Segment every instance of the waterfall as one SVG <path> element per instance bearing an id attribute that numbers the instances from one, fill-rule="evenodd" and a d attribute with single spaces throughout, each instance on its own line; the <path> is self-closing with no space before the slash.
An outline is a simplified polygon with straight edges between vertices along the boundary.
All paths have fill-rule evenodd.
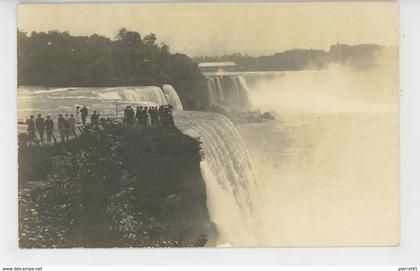
<path id="1" fill-rule="evenodd" d="M 222 115 L 213 113 L 185 111 L 183 112 L 174 112 L 176 126 L 186 134 L 199 139 L 203 144 L 204 159 L 201 163 L 202 174 L 206 181 L 207 197 L 207 203 L 211 219 L 216 224 L 218 231 L 218 244 L 228 243 L 234 246 L 254 246 L 260 242 L 260 231 L 264 228 L 259 217 L 260 199 L 258 194 L 256 178 L 248 152 L 233 123 Z"/>
<path id="2" fill-rule="evenodd" d="M 209 76 L 207 83 L 207 87 L 209 100 L 209 104 L 212 105 L 224 106 L 235 111 L 245 111 L 249 110 L 248 89 L 247 84 L 245 80 L 242 76 L 238 76 Z"/>
<path id="3" fill-rule="evenodd" d="M 168 102 L 161 88 L 154 86 L 143 86 L 141 87 L 124 87 L 106 88 L 102 91 L 97 93 L 99 96 L 104 94 L 106 95 L 110 93 L 114 93 L 118 94 L 123 101 L 138 103 L 140 104 L 159 105 L 167 104 Z"/>
<path id="4" fill-rule="evenodd" d="M 167 101 L 167 103 L 173 106 L 173 110 L 181 111 L 183 110 L 183 106 L 177 92 L 176 91 L 172 86 L 168 84 L 164 84 L 162 87 L 162 89 Z"/>
<path id="5" fill-rule="evenodd" d="M 207 78 L 207 90 L 209 101 L 209 105 L 221 106 L 232 111 L 248 111 L 251 107 L 249 99 L 249 93 L 250 89 L 256 86 L 259 82 L 263 81 L 272 80 L 279 76 L 282 76 L 283 72 L 230 72 L 222 74 L 206 74 Z"/>
<path id="6" fill-rule="evenodd" d="M 89 110 L 96 110 L 104 117 L 112 117 L 116 116 L 116 110 L 118 110 L 118 115 L 122 117 L 123 110 L 126 104 L 136 106 L 152 106 L 170 104 L 174 107 L 174 110 L 183 110 L 182 104 L 174 88 L 169 85 L 163 85 L 164 90 L 155 86 L 112 87 L 108 88 L 90 88 L 86 87 L 78 88 L 54 88 L 48 89 L 39 87 L 37 88 L 20 86 L 18 89 L 18 118 L 23 121 L 32 114 L 50 114 L 53 118 L 60 114 L 75 114 L 77 105 L 86 105 Z"/>
<path id="7" fill-rule="evenodd" d="M 239 76 L 238 78 L 237 76 L 237 83 L 239 84 L 239 88 L 240 92 L 239 94 L 240 104 L 244 105 L 246 108 L 250 108 L 249 95 L 249 91 L 247 83 L 244 77 L 243 76 Z"/>
<path id="8" fill-rule="evenodd" d="M 207 79 L 207 87 L 208 95 L 209 105 L 214 105 L 219 99 L 217 93 L 217 91 L 215 91 L 216 87 L 215 83 L 215 79 L 211 77 Z"/>

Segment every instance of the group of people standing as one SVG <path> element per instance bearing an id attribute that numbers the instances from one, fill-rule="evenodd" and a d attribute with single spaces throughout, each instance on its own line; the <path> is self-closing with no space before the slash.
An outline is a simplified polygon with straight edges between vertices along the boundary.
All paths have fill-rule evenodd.
<path id="1" fill-rule="evenodd" d="M 136 108 L 136 112 L 131 106 L 127 106 L 124 110 L 124 114 L 123 123 L 126 124 L 132 124 L 136 123 L 143 126 L 149 125 L 152 126 L 164 126 L 173 125 L 172 106 L 170 105 L 162 105 L 160 106 L 140 106 Z"/>
<path id="2" fill-rule="evenodd" d="M 89 114 L 88 109 L 84 105 L 81 109 L 80 106 L 76 106 L 76 115 L 78 120 L 79 118 L 79 114 L 81 117 L 83 127 L 84 125 L 85 127 L 87 123 L 86 121 Z M 100 114 L 95 110 L 94 110 L 92 115 L 91 116 L 91 125 L 94 126 L 99 124 L 99 120 Z M 79 121 L 78 122 L 79 124 Z"/>
<path id="3" fill-rule="evenodd" d="M 136 108 L 136 112 L 129 104 L 124 110 L 123 124 L 134 124 L 136 123 L 143 126 L 169 126 L 174 124 L 171 105 L 151 106 L 140 106 Z M 29 138 L 33 143 L 44 143 L 44 133 L 46 133 L 46 143 L 50 145 L 52 141 L 57 142 L 53 132 L 55 124 L 53 119 L 48 114 L 45 120 L 40 113 L 36 117 L 33 115 L 26 121 Z M 81 109 L 80 106 L 76 106 L 76 117 L 72 114 L 68 115 L 59 114 L 57 120 L 57 128 L 62 142 L 68 141 L 71 136 L 77 136 L 76 131 L 76 126 L 80 121 L 79 117 L 81 117 L 81 124 L 85 127 L 87 123 L 86 120 L 89 114 L 88 109 L 84 105 Z M 99 120 L 100 114 L 94 110 L 90 117 L 90 125 L 96 128 L 99 124 Z M 39 136 L 39 140 L 37 136 L 37 132 Z"/>
<path id="4" fill-rule="evenodd" d="M 48 114 L 45 120 L 40 113 L 36 118 L 33 114 L 26 122 L 30 140 L 37 143 L 44 143 L 44 134 L 46 131 L 46 143 L 51 144 L 52 140 L 56 140 L 53 133 L 55 124 L 53 120 Z M 57 121 L 57 126 L 62 142 L 69 140 L 69 137 L 73 135 L 76 136 L 76 120 L 73 114 L 68 115 L 68 114 L 63 115 L 59 114 Z M 39 140 L 36 134 L 37 131 L 39 135 Z"/>
<path id="5" fill-rule="evenodd" d="M 80 114 L 82 121 L 82 125 L 85 126 L 86 126 L 86 121 L 88 114 L 89 116 L 88 110 L 85 105 L 81 109 L 80 106 L 76 106 L 76 115 L 78 119 Z M 91 123 L 95 123 L 98 124 L 100 114 L 96 114 L 96 111 L 93 112 L 95 113 L 91 115 Z"/>

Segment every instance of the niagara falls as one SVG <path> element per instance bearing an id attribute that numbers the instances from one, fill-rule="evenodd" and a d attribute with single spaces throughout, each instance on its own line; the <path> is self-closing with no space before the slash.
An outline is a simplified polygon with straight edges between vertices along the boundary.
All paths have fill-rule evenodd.
<path id="1" fill-rule="evenodd" d="M 384 8 L 384 20 L 373 20 L 370 16 L 378 9 L 344 6 L 332 15 L 340 24 L 327 23 L 317 5 L 309 4 L 301 13 L 292 8 L 272 3 L 241 5 L 183 4 L 167 5 L 134 4 L 132 10 L 124 9 L 129 19 L 108 15 L 77 5 L 68 8 L 92 23 L 82 25 L 64 14 L 63 20 L 39 7 L 28 5 L 21 6 L 17 32 L 17 110 L 16 114 L 17 152 L 18 246 L 22 248 L 257 248 L 355 246 L 391 246 L 399 243 L 399 119 L 398 48 L 394 35 L 393 12 Z"/>

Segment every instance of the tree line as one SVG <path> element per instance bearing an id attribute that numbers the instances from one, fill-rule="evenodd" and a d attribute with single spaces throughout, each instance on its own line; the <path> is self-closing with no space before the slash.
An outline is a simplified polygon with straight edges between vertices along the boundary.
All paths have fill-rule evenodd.
<path id="1" fill-rule="evenodd" d="M 236 53 L 227 55 L 217 56 L 200 56 L 192 58 L 196 63 L 205 62 L 234 61 L 242 71 L 286 71 L 312 69 L 322 69 L 327 68 L 330 63 L 337 63 L 350 66 L 356 69 L 367 69 L 375 66 L 378 55 L 383 47 L 375 44 L 365 44 L 355 45 L 338 44 L 330 46 L 329 51 L 309 49 L 294 49 L 263 56 L 253 56 L 245 54 Z"/>
<path id="2" fill-rule="evenodd" d="M 201 74 L 196 64 L 187 55 L 176 53 L 170 53 L 169 46 L 163 43 L 158 45 L 156 36 L 153 32 L 141 38 L 140 33 L 121 28 L 114 39 L 95 34 L 88 36 L 74 36 L 66 32 L 55 31 L 26 33 L 18 29 L 17 38 L 18 62 L 18 85 L 39 85 L 49 87 L 98 87 L 151 85 L 160 86 L 164 84 L 170 84 L 175 87 L 185 108 L 190 109 L 199 109 L 206 104 L 207 99 L 205 78 Z"/>

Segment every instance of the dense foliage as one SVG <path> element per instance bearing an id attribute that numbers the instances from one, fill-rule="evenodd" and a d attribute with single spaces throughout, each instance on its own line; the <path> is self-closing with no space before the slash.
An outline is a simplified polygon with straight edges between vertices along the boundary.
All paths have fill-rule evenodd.
<path id="1" fill-rule="evenodd" d="M 73 36 L 66 32 L 51 31 L 47 32 L 33 32 L 29 35 L 21 31 L 17 32 L 18 48 L 18 85 L 35 85 L 63 87 L 78 86 L 89 86 L 93 87 L 155 85 L 170 84 L 174 86 L 178 93 L 185 108 L 190 109 L 200 108 L 206 104 L 206 83 L 197 66 L 187 55 L 177 53 L 171 54 L 167 44 L 156 44 L 157 36 L 152 33 L 147 35 L 142 38 L 139 33 L 122 28 L 114 39 L 94 34 L 90 36 Z"/>
<path id="2" fill-rule="evenodd" d="M 257 56 L 243 55 L 239 53 L 229 55 L 215 56 L 207 56 L 195 57 L 194 61 L 198 63 L 204 62 L 234 61 L 242 71 L 288 71 L 292 70 L 321 69 L 325 68 L 331 63 L 337 63 L 347 65 L 359 69 L 365 69 L 375 65 L 375 61 L 382 47 L 378 45 L 370 44 L 352 45 L 339 44 L 330 46 L 329 51 L 306 49 L 295 49 L 264 56 Z"/>
<path id="3" fill-rule="evenodd" d="M 131 127 L 114 124 L 92 134 L 86 134 L 75 140 L 46 149 L 42 146 L 21 146 L 19 156 L 25 156 L 27 160 L 34 159 L 33 153 L 50 156 L 37 164 L 20 161 L 20 171 L 30 170 L 28 174 L 19 175 L 21 186 L 19 197 L 20 233 L 20 247 L 168 247 L 203 246 L 207 243 L 212 229 L 206 203 L 206 192 L 199 165 L 201 159 L 199 142 L 183 134 L 175 128 Z M 36 181 L 38 187 L 29 189 L 28 181 Z M 37 168 L 43 169 L 41 173 L 36 173 Z M 42 163 L 53 164 L 47 167 Z"/>

